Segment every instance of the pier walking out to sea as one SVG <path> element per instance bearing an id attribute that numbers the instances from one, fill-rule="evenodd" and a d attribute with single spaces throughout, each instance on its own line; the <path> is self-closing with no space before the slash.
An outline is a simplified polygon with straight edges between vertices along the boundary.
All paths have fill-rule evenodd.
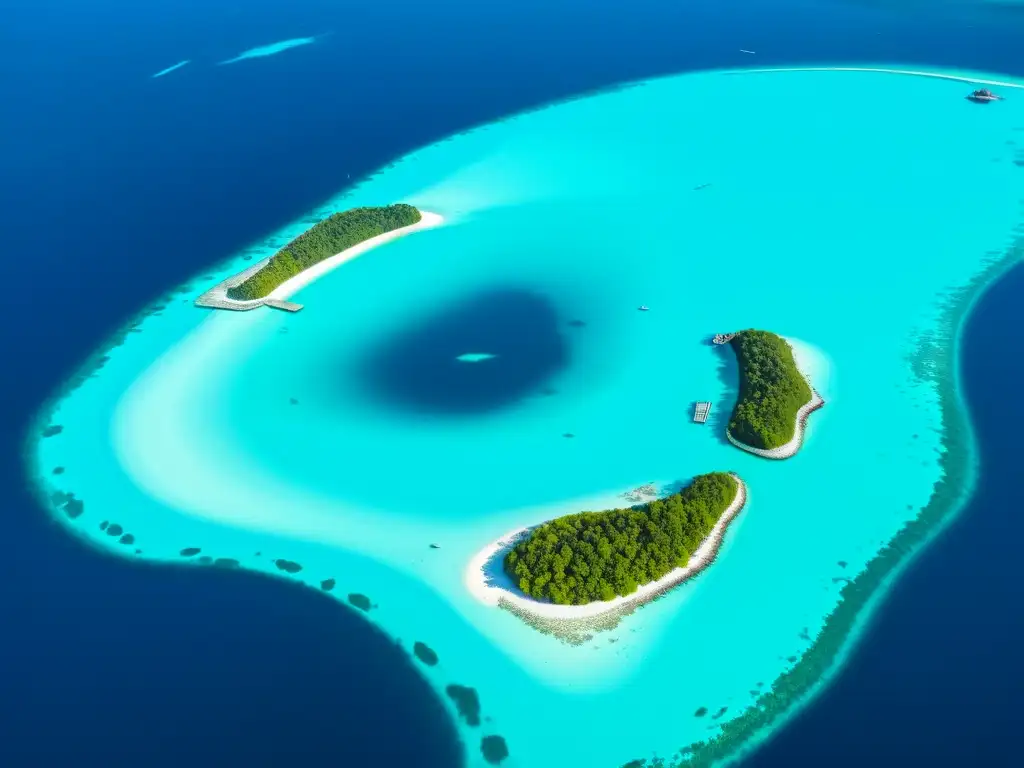
<path id="1" fill-rule="evenodd" d="M 694 422 L 702 424 L 706 422 L 710 412 L 711 406 L 710 400 L 696 403 L 694 415 Z"/>

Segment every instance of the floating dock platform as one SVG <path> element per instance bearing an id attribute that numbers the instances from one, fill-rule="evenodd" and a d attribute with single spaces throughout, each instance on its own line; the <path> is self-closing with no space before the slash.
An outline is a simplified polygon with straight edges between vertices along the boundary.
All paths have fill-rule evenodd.
<path id="1" fill-rule="evenodd" d="M 709 415 L 712 403 L 709 401 L 705 401 L 696 403 L 694 414 L 694 422 L 702 424 L 706 422 Z"/>

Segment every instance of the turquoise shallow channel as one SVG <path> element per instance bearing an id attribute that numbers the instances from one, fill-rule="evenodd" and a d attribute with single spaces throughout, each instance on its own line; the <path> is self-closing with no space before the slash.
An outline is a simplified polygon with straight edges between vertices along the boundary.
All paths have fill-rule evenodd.
<path id="1" fill-rule="evenodd" d="M 519 767 L 709 764 L 740 753 L 777 725 L 834 670 L 873 602 L 912 552 L 956 513 L 974 482 L 972 438 L 956 389 L 955 346 L 960 322 L 980 289 L 1021 256 L 1024 166 L 1024 89 L 997 76 L 949 72 L 968 81 L 876 71 L 688 73 L 551 106 L 478 128 L 414 152 L 150 308 L 100 351 L 41 416 L 29 447 L 34 478 L 57 519 L 94 546 L 133 559 L 261 570 L 328 591 L 409 648 L 423 642 L 438 658 L 421 666 L 459 722 L 470 767 L 499 762 L 501 735 L 509 752 L 500 764 Z M 482 603 L 466 587 L 469 561 L 496 538 L 565 512 L 625 505 L 624 492 L 650 482 L 664 492 L 711 470 L 737 472 L 749 487 L 748 503 L 728 531 L 718 559 L 702 575 L 635 611 L 581 629 L 532 625 L 506 609 Z M 207 287 L 259 260 L 332 211 L 401 201 L 445 217 L 440 226 L 407 235 L 343 265 L 294 294 L 302 313 L 201 311 L 191 303 Z M 709 344 L 710 335 L 749 327 L 768 329 L 789 338 L 827 405 L 811 416 L 803 450 L 788 461 L 765 461 L 728 445 L 723 427 L 738 384 L 732 355 Z M 964 99 L 978 79 L 997 80 L 1005 101 L 981 106 Z M 458 399 L 419 389 L 417 370 L 452 376 Z M 714 403 L 708 424 L 692 424 L 693 402 Z M 480 712 L 466 693 L 450 695 L 450 684 L 475 689 Z"/>

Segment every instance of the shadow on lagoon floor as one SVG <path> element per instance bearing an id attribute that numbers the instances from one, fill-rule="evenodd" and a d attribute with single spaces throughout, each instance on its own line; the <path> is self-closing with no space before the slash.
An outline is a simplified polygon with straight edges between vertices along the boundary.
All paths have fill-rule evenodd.
<path id="1" fill-rule="evenodd" d="M 716 348 L 716 374 L 722 386 L 722 394 L 719 402 L 713 403 L 711 411 L 707 421 L 703 426 L 711 431 L 714 439 L 724 445 L 731 445 L 726 436 L 726 431 L 732 411 L 737 401 L 739 376 L 738 363 L 731 347 L 726 345 Z"/>
<path id="2" fill-rule="evenodd" d="M 369 354 L 358 372 L 371 396 L 390 407 L 433 415 L 466 416 L 494 411 L 546 390 L 553 377 L 568 365 L 570 354 L 561 322 L 551 302 L 532 290 L 505 286 L 473 294 L 413 324 L 409 329 L 386 340 Z M 456 359 L 465 355 L 489 355 L 493 357 L 469 363 Z"/>

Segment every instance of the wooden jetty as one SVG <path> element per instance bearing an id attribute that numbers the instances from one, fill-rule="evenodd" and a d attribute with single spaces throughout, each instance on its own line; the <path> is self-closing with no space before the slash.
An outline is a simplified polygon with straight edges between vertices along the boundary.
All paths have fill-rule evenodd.
<path id="1" fill-rule="evenodd" d="M 694 414 L 694 422 L 702 424 L 706 422 L 710 412 L 711 406 L 712 405 L 710 401 L 704 401 L 696 403 Z"/>
<path id="2" fill-rule="evenodd" d="M 285 300 L 277 299 L 264 299 L 264 305 L 270 307 L 290 312 L 297 312 L 303 308 L 303 305 Z"/>
<path id="3" fill-rule="evenodd" d="M 281 299 L 275 299 L 266 297 L 250 300 L 238 300 L 228 297 L 228 290 L 241 284 L 251 276 L 258 272 L 269 263 L 271 257 L 268 257 L 236 274 L 224 280 L 199 296 L 194 302 L 196 306 L 200 307 L 238 311 L 247 311 L 263 306 L 270 307 L 290 312 L 296 312 L 302 309 L 303 305 Z"/>

